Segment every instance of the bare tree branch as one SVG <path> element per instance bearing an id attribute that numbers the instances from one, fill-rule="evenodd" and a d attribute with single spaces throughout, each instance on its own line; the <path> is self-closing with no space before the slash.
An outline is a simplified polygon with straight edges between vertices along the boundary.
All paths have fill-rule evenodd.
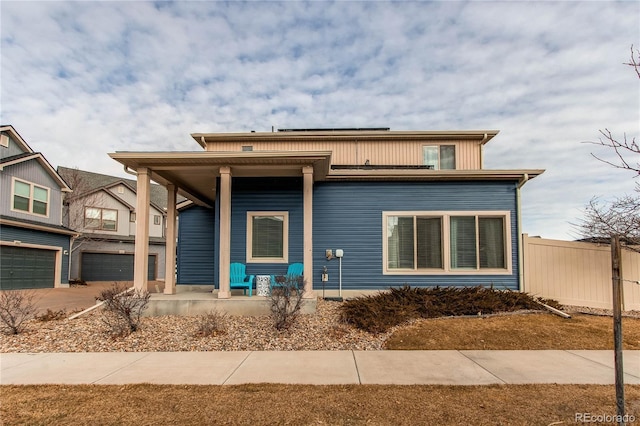
<path id="1" fill-rule="evenodd" d="M 640 79 L 640 50 L 636 49 L 634 54 L 634 47 L 635 46 L 631 45 L 631 54 L 630 56 L 631 58 L 629 63 L 623 63 L 632 67 L 633 67 L 637 74 Z M 635 53 L 635 58 L 634 56 Z"/>

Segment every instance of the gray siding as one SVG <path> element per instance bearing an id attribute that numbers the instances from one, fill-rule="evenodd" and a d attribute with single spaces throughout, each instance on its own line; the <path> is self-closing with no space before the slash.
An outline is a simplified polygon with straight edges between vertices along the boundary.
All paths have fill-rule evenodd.
<path id="1" fill-rule="evenodd" d="M 69 255 L 64 255 L 65 249 L 69 254 L 70 248 L 70 237 L 65 235 L 22 228 L 10 226 L 2 226 L 0 230 L 0 239 L 3 241 L 13 241 L 17 240 L 24 243 L 33 244 L 56 247 L 60 247 L 63 251 L 62 260 L 61 283 L 68 283 L 69 273 Z"/>
<path id="2" fill-rule="evenodd" d="M 321 288 L 320 275 L 324 266 L 328 268 L 329 280 L 325 288 L 337 288 L 339 277 L 339 260 L 327 261 L 324 255 L 326 249 L 343 249 L 342 272 L 343 289 L 380 289 L 407 284 L 414 286 L 457 286 L 490 285 L 517 290 L 518 286 L 516 207 L 515 182 L 443 182 L 435 183 L 413 182 L 402 183 L 386 182 L 342 182 L 338 183 L 317 183 L 314 192 L 314 250 L 314 287 Z M 513 274 L 508 275 L 383 275 L 383 234 L 382 211 L 411 211 L 445 211 L 506 210 L 511 211 L 511 221 Z"/>
<path id="3" fill-rule="evenodd" d="M 2 132 L 2 134 L 7 134 L 9 137 L 9 147 L 0 146 L 0 158 L 4 159 L 5 158 L 10 157 L 21 154 L 28 151 L 23 149 L 13 140 L 8 132 Z"/>
<path id="4" fill-rule="evenodd" d="M 42 167 L 38 161 L 34 159 L 6 167 L 0 174 L 0 194 L 2 194 L 2 202 L 0 202 L 0 214 L 7 216 L 30 220 L 53 225 L 62 225 L 61 212 L 62 201 L 60 188 L 58 184 Z M 14 177 L 44 187 L 49 188 L 49 216 L 45 217 L 13 211 L 11 210 L 12 202 L 12 178 Z"/>
<path id="5" fill-rule="evenodd" d="M 195 206 L 179 212 L 179 218 L 177 256 L 177 284 L 192 285 L 212 285 L 217 280 L 214 275 L 214 264 L 217 260 L 214 248 L 214 211 L 203 207 Z"/>

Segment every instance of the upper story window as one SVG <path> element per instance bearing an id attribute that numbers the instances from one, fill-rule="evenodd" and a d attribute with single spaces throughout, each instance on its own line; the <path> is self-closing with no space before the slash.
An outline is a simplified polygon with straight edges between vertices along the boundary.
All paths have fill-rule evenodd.
<path id="1" fill-rule="evenodd" d="M 435 170 L 451 170 L 456 169 L 455 145 L 441 145 L 437 146 L 423 146 L 423 164 L 429 166 Z"/>
<path id="2" fill-rule="evenodd" d="M 16 179 L 13 179 L 13 193 L 12 210 L 42 216 L 48 216 L 49 196 L 49 189 L 38 185 Z"/>
<path id="3" fill-rule="evenodd" d="M 288 263 L 288 212 L 247 212 L 247 245 L 246 249 L 247 257 L 247 262 L 262 263 Z"/>
<path id="4" fill-rule="evenodd" d="M 510 212 L 482 212 L 477 214 L 466 212 L 387 212 L 383 214 L 385 238 L 384 242 L 385 268 L 384 272 L 388 274 L 420 274 L 437 273 L 462 274 L 470 272 L 477 273 L 511 273 L 510 260 Z"/>
<path id="5" fill-rule="evenodd" d="M 117 224 L 118 214 L 117 210 L 99 208 L 95 207 L 85 207 L 85 228 L 90 229 L 113 231 L 117 231 Z"/>
<path id="6" fill-rule="evenodd" d="M 153 217 L 154 221 L 154 225 L 161 225 L 161 216 L 159 215 L 154 215 Z"/>

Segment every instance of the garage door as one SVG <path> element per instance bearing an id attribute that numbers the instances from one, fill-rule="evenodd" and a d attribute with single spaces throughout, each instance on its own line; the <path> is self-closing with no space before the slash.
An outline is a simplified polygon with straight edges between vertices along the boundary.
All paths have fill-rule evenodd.
<path id="1" fill-rule="evenodd" d="M 0 246 L 0 256 L 1 260 L 0 275 L 0 289 L 6 290 L 13 289 L 53 288 L 55 284 L 55 262 L 56 252 L 51 250 L 35 249 L 31 248 L 8 246 Z"/>
<path id="2" fill-rule="evenodd" d="M 85 281 L 129 281 L 133 280 L 134 274 L 134 254 L 128 254 L 87 253 L 83 253 L 81 264 L 81 278 Z M 149 255 L 148 280 L 155 280 L 156 262 L 156 255 Z"/>

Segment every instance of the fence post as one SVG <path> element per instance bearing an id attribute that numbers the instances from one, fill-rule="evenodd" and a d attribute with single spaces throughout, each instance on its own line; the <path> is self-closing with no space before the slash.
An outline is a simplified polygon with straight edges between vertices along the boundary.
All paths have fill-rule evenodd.
<path id="1" fill-rule="evenodd" d="M 625 406 L 624 387 L 623 352 L 622 342 L 623 338 L 622 333 L 621 307 L 622 303 L 621 260 L 621 254 L 620 237 L 616 235 L 611 238 L 612 287 L 613 285 L 613 313 L 614 345 L 615 379 L 617 415 L 620 420 L 618 423 L 624 425 Z"/>

